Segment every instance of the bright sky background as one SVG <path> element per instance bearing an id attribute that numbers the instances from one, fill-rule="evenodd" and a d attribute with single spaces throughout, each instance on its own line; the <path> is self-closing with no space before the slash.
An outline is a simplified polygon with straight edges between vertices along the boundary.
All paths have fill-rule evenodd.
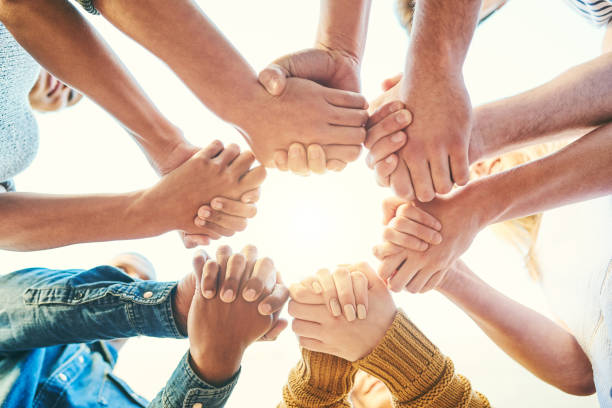
<path id="1" fill-rule="evenodd" d="M 245 232 L 223 242 L 238 250 L 248 242 L 258 246 L 261 254 L 271 256 L 287 281 L 294 281 L 315 272 L 317 268 L 363 260 L 377 264 L 371 255 L 371 247 L 380 240 L 380 201 L 390 193 L 378 187 L 362 159 L 339 174 L 303 178 L 271 171 L 265 184 L 257 215 Z M 542 84 L 564 70 L 598 55 L 603 32 L 592 27 L 561 0 L 514 0 L 478 29 L 464 70 L 474 106 Z M 54 193 L 91 193 L 128 191 L 149 186 L 157 179 L 137 147 L 108 115 L 88 100 L 63 113 L 40 115 L 41 147 L 35 163 L 16 179 L 18 190 Z M 455 360 L 457 371 L 469 377 L 475 389 L 485 393 L 496 407 L 596 407 L 596 399 L 570 397 L 538 380 L 500 351 L 464 314 L 436 292 L 418 296 L 402 293 L 394 298 L 433 341 Z M 201 6 L 257 70 L 280 55 L 311 46 L 316 28 L 319 8 L 314 1 L 267 0 L 262 2 L 244 1 L 200 1 Z M 247 146 L 236 132 L 209 113 L 159 61 L 111 27 L 100 16 L 91 18 L 159 107 L 195 143 L 203 146 L 215 138 Z M 120 251 L 138 251 L 151 259 L 161 280 L 175 280 L 190 272 L 192 252 L 184 249 L 175 232 L 151 239 L 75 246 L 55 250 L 30 253 L 0 252 L 3 272 L 34 266 L 57 268 L 89 268 L 101 263 Z M 275 343 L 258 344 L 249 349 L 243 363 L 242 377 L 228 405 L 233 408 L 249 406 L 270 407 L 279 401 L 281 388 L 298 357 L 294 336 L 289 330 Z M 538 287 L 529 279 L 518 254 L 488 231 L 481 234 L 464 258 L 478 274 L 510 296 L 547 313 L 546 303 Z M 407 40 L 394 15 L 393 0 L 376 0 L 373 7 L 367 48 L 363 65 L 363 90 L 369 100 L 378 95 L 381 81 L 401 70 Z M 141 338 L 130 341 L 123 351 L 116 370 L 134 389 L 150 399 L 160 390 L 188 346 L 184 341 Z M 214 254 L 216 243 L 209 250 Z"/>

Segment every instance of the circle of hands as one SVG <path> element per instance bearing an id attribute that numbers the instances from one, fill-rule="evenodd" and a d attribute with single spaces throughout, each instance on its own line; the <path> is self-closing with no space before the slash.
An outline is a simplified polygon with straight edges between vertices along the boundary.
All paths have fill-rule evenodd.
<path id="1" fill-rule="evenodd" d="M 218 249 L 215 260 L 202 251 L 194 260 L 194 272 L 180 282 L 176 301 L 183 332 L 189 335 L 194 368 L 212 383 L 229 378 L 239 367 L 242 354 L 249 344 L 258 340 L 274 340 L 289 324 L 278 315 L 289 298 L 289 313 L 294 319 L 292 325 L 302 347 L 355 361 L 368 355 L 384 336 L 395 317 L 396 309 L 389 291 L 407 290 L 416 293 L 442 287 L 448 276 L 455 272 L 458 258 L 469 246 L 479 227 L 461 212 L 470 207 L 463 188 L 450 192 L 454 185 L 464 186 L 469 178 L 468 145 L 471 128 L 471 106 L 461 75 L 437 84 L 397 76 L 383 82 L 383 94 L 369 105 L 359 93 L 359 66 L 351 57 L 313 48 L 283 57 L 260 72 L 259 81 L 268 93 L 293 109 L 300 105 L 298 124 L 290 114 L 275 133 L 273 126 L 267 131 L 279 136 L 270 141 L 241 128 L 254 152 L 241 152 L 235 144 L 224 147 L 218 140 L 202 150 L 185 143 L 170 150 L 163 164 L 155 163 L 167 188 L 151 190 L 151 195 L 185 191 L 183 183 L 191 183 L 199 201 L 207 204 L 177 213 L 186 247 L 203 245 L 246 228 L 247 219 L 254 216 L 266 167 L 307 175 L 341 170 L 360 156 L 362 146 L 369 150 L 365 163 L 375 172 L 378 185 L 392 188 L 396 196 L 383 202 L 384 242 L 374 248 L 374 255 L 382 261 L 378 273 L 365 263 L 341 266 L 332 271 L 323 268 L 314 276 L 287 288 L 270 258 L 258 258 L 256 247 L 248 246 L 236 255 L 226 245 Z M 198 324 L 204 321 L 217 325 L 214 331 L 197 330 Z M 251 168 L 256 159 L 263 165 Z M 209 196 L 202 199 L 200 191 L 206 191 Z M 187 197 L 186 202 L 194 202 L 195 197 Z M 307 104 L 294 104 L 299 99 Z"/>

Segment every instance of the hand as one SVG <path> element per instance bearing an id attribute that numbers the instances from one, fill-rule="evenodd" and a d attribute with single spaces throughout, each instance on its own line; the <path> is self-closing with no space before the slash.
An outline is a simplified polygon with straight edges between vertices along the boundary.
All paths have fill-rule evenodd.
<path id="1" fill-rule="evenodd" d="M 358 271 L 350 272 L 348 267 L 338 267 L 332 275 L 328 269 L 322 269 L 317 272 L 316 276 L 309 277 L 297 285 L 292 285 L 290 289 L 291 297 L 305 299 L 299 294 L 304 290 L 308 293 L 312 293 L 323 296 L 324 304 L 328 306 L 329 312 L 335 317 L 340 317 L 343 313 L 347 321 L 354 321 L 358 318 L 362 320 L 366 319 L 367 315 L 368 301 L 368 296 L 367 292 L 368 282 L 366 277 L 363 273 Z M 317 295 L 316 299 L 321 299 Z"/>
<path id="2" fill-rule="evenodd" d="M 350 271 L 357 271 L 363 273 L 368 281 L 368 287 L 369 307 L 366 319 L 349 322 L 343 317 L 335 317 L 330 314 L 326 305 L 323 295 L 317 295 L 304 286 L 302 290 L 291 291 L 293 299 L 289 304 L 289 313 L 294 319 L 292 327 L 298 338 L 301 346 L 310 350 L 334 355 L 350 361 L 356 361 L 368 355 L 379 343 L 392 323 L 397 310 L 391 296 L 384 283 L 367 264 L 363 263 L 349 268 Z"/>
<path id="3" fill-rule="evenodd" d="M 66 107 L 72 106 L 79 102 L 83 96 L 75 90 L 64 84 L 45 70 L 41 69 L 38 79 L 30 91 L 28 96 L 31 107 L 36 110 L 42 112 L 47 112 L 58 111 Z"/>
<path id="4" fill-rule="evenodd" d="M 394 291 L 399 291 L 404 288 L 413 293 L 419 293 L 436 286 L 444 277 L 448 268 L 467 250 L 476 235 L 486 224 L 485 215 L 483 211 L 481 199 L 473 193 L 477 189 L 472 189 L 468 186 L 446 197 L 440 197 L 429 203 L 413 203 L 414 207 L 419 209 L 418 213 L 424 212 L 436 218 L 442 225 L 441 233 L 443 238 L 443 242 L 431 246 L 424 252 L 414 250 L 403 246 L 402 240 L 412 241 L 410 235 L 395 227 L 394 238 L 395 243 L 386 243 L 376 247 L 374 253 L 382 262 L 379 271 L 379 275 L 388 282 L 389 288 Z M 394 206 L 398 211 L 406 206 L 397 206 L 397 202 L 386 202 L 385 219 L 389 219 L 389 214 L 393 212 Z M 401 217 L 407 213 L 401 213 Z"/>
<path id="5" fill-rule="evenodd" d="M 373 103 L 373 109 L 380 107 L 388 102 L 399 100 L 403 101 L 414 116 L 414 120 L 407 131 L 408 141 L 400 152 L 400 159 L 389 180 L 395 194 L 407 200 L 416 198 L 423 202 L 433 200 L 435 193 L 446 194 L 451 190 L 454 182 L 461 186 L 467 183 L 469 177 L 468 158 L 469 135 L 471 130 L 472 114 L 471 104 L 461 74 L 433 73 L 421 73 L 417 71 L 413 76 L 403 78 Z M 394 80 L 390 80 L 384 85 L 389 85 Z"/>
<path id="6" fill-rule="evenodd" d="M 178 229 L 193 234 L 204 234 L 208 231 L 194 225 L 194 219 L 199 208 L 204 204 L 209 204 L 213 198 L 220 196 L 237 201 L 243 194 L 258 189 L 265 177 L 265 168 L 259 167 L 249 170 L 255 158 L 251 152 L 240 153 L 239 148 L 235 145 L 231 145 L 224 149 L 222 144 L 216 141 L 193 156 L 175 170 L 165 176 L 153 187 L 145 191 L 137 201 L 140 213 L 147 215 L 147 222 L 151 222 L 151 216 L 164 230 Z"/>
<path id="7" fill-rule="evenodd" d="M 361 152 L 361 146 L 355 146 L 333 145 L 322 146 L 318 144 L 310 144 L 307 148 L 303 145 L 299 143 L 290 144 L 289 151 L 281 150 L 277 150 L 274 155 L 274 166 L 281 171 L 290 171 L 298 175 L 307 176 L 312 172 L 316 174 L 324 174 L 326 170 L 338 172 L 344 169 L 348 163 L 356 160 L 359 156 Z"/>
<path id="8" fill-rule="evenodd" d="M 281 284 L 276 283 L 275 270 L 263 267 L 249 275 L 248 268 L 259 262 L 255 259 L 257 255 L 255 247 L 247 246 L 241 254 L 232 255 L 228 246 L 219 248 L 216 261 L 209 260 L 205 253 L 200 253 L 194 260 L 195 273 L 191 275 L 191 279 L 185 279 L 179 283 L 175 304 L 180 311 L 185 309 L 185 296 L 180 294 L 191 294 L 187 324 L 187 332 L 189 336 L 191 362 L 199 376 L 213 385 L 223 384 L 237 372 L 243 353 L 252 342 L 265 336 L 278 327 L 282 327 L 275 336 L 286 326 L 286 322 L 281 325 L 278 315 L 288 296 L 286 288 Z M 248 288 L 261 286 L 262 288 L 250 302 L 239 297 L 229 302 L 223 301 L 220 296 L 210 295 L 210 287 L 205 285 L 214 285 L 215 293 L 228 281 L 234 282 L 240 287 Z M 262 305 L 268 305 L 276 309 L 264 315 L 260 312 Z M 272 290 L 264 285 L 267 281 L 274 282 Z"/>

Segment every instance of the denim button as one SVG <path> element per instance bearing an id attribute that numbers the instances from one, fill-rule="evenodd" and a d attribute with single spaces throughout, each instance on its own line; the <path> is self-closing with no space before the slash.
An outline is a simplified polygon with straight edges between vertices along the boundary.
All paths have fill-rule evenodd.
<path id="1" fill-rule="evenodd" d="M 151 298 L 153 296 L 153 292 L 149 291 L 148 291 L 144 293 L 143 296 L 146 299 Z"/>
<path id="2" fill-rule="evenodd" d="M 64 373 L 60 373 L 58 376 L 58 377 L 62 382 L 66 382 L 68 378 L 67 377 Z"/>

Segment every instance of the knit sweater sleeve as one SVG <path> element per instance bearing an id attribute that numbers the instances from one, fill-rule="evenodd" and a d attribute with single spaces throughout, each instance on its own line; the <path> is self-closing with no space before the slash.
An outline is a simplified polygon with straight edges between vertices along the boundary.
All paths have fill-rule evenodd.
<path id="1" fill-rule="evenodd" d="M 302 358 L 295 367 L 291 370 L 287 384 L 283 387 L 283 399 L 277 408 L 351 408 L 348 396 L 353 386 L 355 375 L 357 370 L 350 361 L 334 356 L 302 349 Z"/>
<path id="2" fill-rule="evenodd" d="M 382 341 L 369 355 L 355 363 L 358 368 L 371 374 L 381 380 L 392 393 L 394 407 L 405 407 L 418 408 L 422 407 L 443 408 L 490 408 L 490 403 L 484 395 L 472 390 L 470 382 L 464 377 L 455 373 L 452 361 L 443 355 L 437 347 L 408 319 L 400 309 Z"/>

